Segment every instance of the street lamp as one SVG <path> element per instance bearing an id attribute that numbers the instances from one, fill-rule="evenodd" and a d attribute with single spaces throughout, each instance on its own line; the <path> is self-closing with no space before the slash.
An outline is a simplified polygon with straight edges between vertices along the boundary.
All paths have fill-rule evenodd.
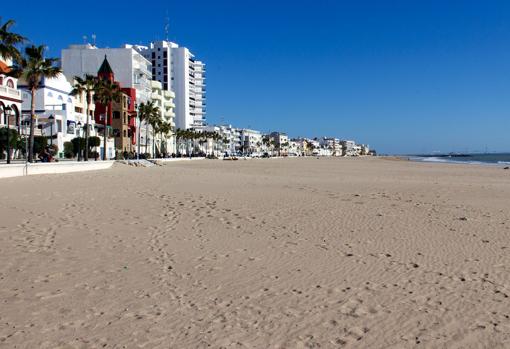
<path id="1" fill-rule="evenodd" d="M 53 114 L 49 116 L 48 119 L 50 122 L 50 145 L 52 148 L 53 142 L 53 122 L 55 118 L 54 118 Z"/>
<path id="2" fill-rule="evenodd" d="M 11 115 L 12 109 L 10 106 L 6 106 L 5 108 L 4 106 L 4 115 L 6 119 L 7 129 L 7 137 L 6 135 L 7 141 L 6 149 L 7 151 L 7 164 L 10 164 L 10 120 L 9 120 Z"/>
<path id="3" fill-rule="evenodd" d="M 77 123 L 78 137 L 78 149 L 79 147 L 78 156 L 78 161 L 81 161 L 81 129 L 82 125 L 80 121 Z"/>

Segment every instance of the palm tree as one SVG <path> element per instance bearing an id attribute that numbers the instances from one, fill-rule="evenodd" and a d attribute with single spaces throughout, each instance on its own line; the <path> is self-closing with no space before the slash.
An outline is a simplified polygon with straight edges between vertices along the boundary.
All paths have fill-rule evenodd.
<path id="1" fill-rule="evenodd" d="M 28 148 L 28 161 L 33 163 L 33 153 L 34 137 L 35 121 L 36 117 L 35 112 L 35 96 L 36 92 L 41 86 L 44 79 L 49 78 L 55 78 L 62 72 L 60 68 L 54 65 L 58 62 L 58 58 L 44 58 L 45 47 L 43 45 L 37 46 L 32 45 L 25 48 L 24 55 L 16 60 L 14 65 L 12 74 L 24 80 L 31 94 L 31 114 L 29 139 Z"/>
<path id="2" fill-rule="evenodd" d="M 11 59 L 15 61 L 19 61 L 22 58 L 20 53 L 16 46 L 26 41 L 26 38 L 19 34 L 14 33 L 9 30 L 16 23 L 12 19 L 5 22 L 0 28 L 0 57 L 2 57 L 6 60 Z"/>
<path id="3" fill-rule="evenodd" d="M 227 152 L 225 151 L 229 148 L 230 140 L 226 138 L 228 137 L 223 137 L 222 139 L 221 137 L 222 147 L 222 153 Z M 230 154 L 230 151 L 229 152 Z"/>
<path id="4" fill-rule="evenodd" d="M 166 140 L 168 135 L 173 129 L 173 128 L 169 122 L 164 122 L 163 120 L 158 126 L 158 130 L 161 136 L 162 142 L 162 153 L 166 153 L 167 149 L 167 142 Z M 165 139 L 164 144 L 165 144 L 165 148 L 163 152 L 163 139 Z"/>
<path id="5" fill-rule="evenodd" d="M 105 108 L 103 139 L 104 148 L 102 160 L 106 160 L 107 140 L 107 128 L 108 118 L 112 111 L 111 104 L 113 102 L 119 102 L 122 97 L 122 92 L 120 86 L 116 83 L 107 79 L 100 78 L 102 79 L 98 79 L 94 93 L 94 100 Z"/>
<path id="6" fill-rule="evenodd" d="M 145 148 L 145 152 L 147 152 L 148 146 L 149 125 L 154 122 L 156 118 L 160 119 L 160 112 L 158 108 L 153 101 L 150 101 L 146 103 L 142 102 L 139 106 L 139 115 L 140 123 L 145 122 L 146 127 Z"/>
<path id="7" fill-rule="evenodd" d="M 309 154 L 310 156 L 313 155 L 313 150 L 315 149 L 315 145 L 311 142 L 307 142 L 306 144 L 306 148 L 309 149 Z"/>
<path id="8" fill-rule="evenodd" d="M 159 127 L 162 121 L 160 112 L 159 107 L 155 106 L 153 110 L 149 115 L 146 121 L 150 125 L 152 130 L 153 148 L 153 157 L 155 157 L 156 153 L 156 141 L 155 136 L 159 131 Z"/>
<path id="9" fill-rule="evenodd" d="M 176 136 L 178 140 L 184 140 L 185 142 L 185 148 L 186 154 L 188 154 L 189 148 L 189 141 L 191 137 L 191 131 L 189 130 L 177 129 Z M 182 143 L 180 141 L 179 148 L 180 148 L 183 148 L 181 147 Z M 180 153 L 180 149 L 179 150 L 179 154 Z"/>
<path id="10" fill-rule="evenodd" d="M 180 154 L 180 140 L 182 139 L 183 135 L 183 129 L 182 131 L 179 127 L 175 132 L 176 144 L 177 149 L 176 150 L 177 153 Z"/>
<path id="11" fill-rule="evenodd" d="M 164 150 L 163 145 L 164 143 L 166 148 L 166 138 L 172 129 L 172 127 L 168 122 L 162 121 L 158 124 L 157 133 L 158 131 L 160 138 L 161 136 L 161 151 L 160 149 L 161 154 L 167 153 L 165 148 Z"/>
<path id="12" fill-rule="evenodd" d="M 71 95 L 79 95 L 81 96 L 84 92 L 86 95 L 86 120 L 85 145 L 85 152 L 84 161 L 88 161 L 89 137 L 89 119 L 90 115 L 89 109 L 92 99 L 93 94 L 97 87 L 98 81 L 96 77 L 92 75 L 87 74 L 83 80 L 81 77 L 75 76 L 75 84 L 73 90 L 71 91 Z"/>
<path id="13" fill-rule="evenodd" d="M 265 146 L 269 154 L 270 150 L 270 149 L 272 142 L 271 136 L 267 135 L 262 138 L 262 142 Z"/>

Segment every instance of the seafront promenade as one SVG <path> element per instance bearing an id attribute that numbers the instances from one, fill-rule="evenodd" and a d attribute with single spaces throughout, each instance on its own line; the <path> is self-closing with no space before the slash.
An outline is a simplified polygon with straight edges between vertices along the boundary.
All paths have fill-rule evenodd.
<path id="1" fill-rule="evenodd" d="M 108 170 L 61 175 L 6 178 L 0 183 L 4 203 L 0 235 L 0 347 L 61 348 L 125 347 L 130 348 L 203 348 L 207 347 L 294 348 L 469 347 L 504 348 L 508 343 L 509 320 L 508 305 L 510 274 L 508 198 L 510 194 L 509 172 L 492 167 L 390 161 L 371 157 L 363 158 L 294 158 L 253 161 L 190 161 L 143 169 L 117 164 Z"/>

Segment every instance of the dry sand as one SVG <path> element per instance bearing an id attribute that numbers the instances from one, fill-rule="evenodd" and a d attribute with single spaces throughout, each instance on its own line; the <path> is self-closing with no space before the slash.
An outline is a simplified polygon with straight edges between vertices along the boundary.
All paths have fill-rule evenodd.
<path id="1" fill-rule="evenodd" d="M 6 179 L 0 183 L 2 196 L 0 231 L 0 348 L 426 348 L 510 348 L 510 172 L 500 168 L 387 161 L 379 159 L 307 159 L 182 162 L 155 168 L 134 168 L 119 164 L 109 171 Z"/>

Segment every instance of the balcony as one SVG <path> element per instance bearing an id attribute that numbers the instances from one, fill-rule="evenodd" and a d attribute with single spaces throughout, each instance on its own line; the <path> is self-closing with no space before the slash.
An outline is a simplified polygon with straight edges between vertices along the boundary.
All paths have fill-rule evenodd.
<path id="1" fill-rule="evenodd" d="M 153 89 L 160 90 L 162 89 L 162 85 L 161 82 L 153 80 L 151 80 L 151 88 Z"/>
<path id="2" fill-rule="evenodd" d="M 164 93 L 165 97 L 168 97 L 173 99 L 174 97 L 175 99 L 175 93 L 173 91 L 165 90 Z"/>
<path id="3" fill-rule="evenodd" d="M 162 101 L 162 96 L 160 94 L 156 93 L 152 93 L 151 95 L 151 99 L 156 100 Z"/>
<path id="4" fill-rule="evenodd" d="M 3 96 L 19 99 L 21 99 L 21 91 L 11 88 L 4 86 L 0 86 L 0 97 Z"/>

